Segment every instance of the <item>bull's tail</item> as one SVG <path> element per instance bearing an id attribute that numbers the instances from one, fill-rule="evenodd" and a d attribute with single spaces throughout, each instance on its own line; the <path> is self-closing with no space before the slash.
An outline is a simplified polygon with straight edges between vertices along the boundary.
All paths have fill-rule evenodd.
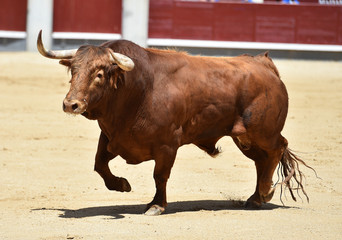
<path id="1" fill-rule="evenodd" d="M 280 162 L 278 170 L 278 178 L 280 174 L 282 176 L 281 191 L 280 199 L 282 203 L 283 203 L 282 199 L 281 199 L 283 191 L 283 186 L 285 186 L 285 189 L 288 188 L 290 192 L 291 196 L 294 201 L 296 201 L 296 197 L 294 195 L 293 190 L 297 190 L 297 194 L 299 197 L 299 190 L 303 193 L 309 203 L 309 198 L 304 188 L 303 183 L 303 178 L 304 180 L 305 176 L 298 166 L 301 164 L 308 168 L 309 168 L 315 172 L 316 176 L 317 176 L 316 172 L 313 168 L 309 166 L 301 159 L 296 155 L 286 146 L 281 159 Z"/>

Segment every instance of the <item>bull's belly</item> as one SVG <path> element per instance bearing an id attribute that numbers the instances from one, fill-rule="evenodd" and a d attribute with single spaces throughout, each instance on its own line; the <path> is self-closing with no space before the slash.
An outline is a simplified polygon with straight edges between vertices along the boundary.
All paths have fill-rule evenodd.
<path id="1" fill-rule="evenodd" d="M 125 140 L 127 141 L 120 141 L 120 143 L 114 142 L 109 143 L 108 148 L 109 151 L 115 155 L 119 155 L 121 157 L 129 164 L 138 164 L 145 161 L 153 159 L 151 152 L 151 149 L 141 142 L 142 143 L 139 143 L 135 141 L 129 140 Z"/>
<path id="2" fill-rule="evenodd" d="M 229 136 L 231 133 L 234 124 L 234 120 L 229 117 L 225 118 L 215 118 L 208 120 L 203 119 L 195 121 L 193 120 L 183 126 L 183 130 L 182 141 L 184 144 L 195 143 L 204 141 L 209 140 L 213 140 L 218 139 L 224 136 Z"/>

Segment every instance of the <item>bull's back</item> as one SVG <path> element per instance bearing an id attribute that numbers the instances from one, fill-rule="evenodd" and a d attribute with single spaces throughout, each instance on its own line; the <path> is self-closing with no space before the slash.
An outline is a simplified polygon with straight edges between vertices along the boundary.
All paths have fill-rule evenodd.
<path id="1" fill-rule="evenodd" d="M 284 85 L 279 77 L 278 71 L 268 57 L 260 56 L 256 57 L 243 56 L 232 58 L 213 58 L 195 57 L 191 58 L 186 68 L 179 72 L 177 79 L 177 83 L 183 94 L 187 109 L 184 112 L 186 115 L 182 124 L 185 138 L 185 142 L 190 142 L 195 140 L 209 138 L 216 139 L 226 135 L 231 135 L 231 131 L 238 120 L 242 118 L 246 118 L 244 124 L 261 124 L 262 119 L 261 115 L 267 118 L 274 118 L 274 121 L 278 121 L 279 129 L 282 129 L 286 117 L 287 109 L 287 93 Z M 278 115 L 282 115 L 280 119 L 276 119 Z"/>

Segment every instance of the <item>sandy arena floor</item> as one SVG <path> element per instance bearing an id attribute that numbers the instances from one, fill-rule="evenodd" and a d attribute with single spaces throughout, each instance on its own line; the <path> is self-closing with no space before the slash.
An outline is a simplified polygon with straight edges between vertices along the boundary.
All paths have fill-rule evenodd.
<path id="1" fill-rule="evenodd" d="M 146 203 L 154 196 L 154 183 L 152 177 L 153 161 L 134 166 L 128 165 L 121 158 L 111 161 L 111 169 L 118 176 L 126 177 L 132 186 L 132 193 L 111 192 L 107 190 L 101 178 L 93 171 L 94 157 L 100 132 L 96 122 L 80 117 L 67 116 L 62 110 L 62 101 L 69 88 L 67 70 L 56 61 L 43 58 L 36 53 L 0 53 L 0 239 L 130 239 L 283 239 L 342 239 L 342 62 L 334 62 L 275 60 L 290 95 L 290 108 L 283 134 L 289 141 L 289 146 L 305 159 L 307 163 L 316 169 L 320 179 L 309 169 L 302 168 L 306 176 L 306 190 L 310 198 L 310 203 L 300 199 L 294 203 L 288 192 L 284 207 L 279 200 L 280 192 L 278 188 L 272 201 L 261 210 L 246 210 L 240 205 L 254 192 L 256 177 L 254 163 L 241 154 L 230 138 L 224 138 L 218 142 L 224 152 L 214 160 L 194 146 L 185 146 L 180 149 L 168 185 L 168 207 L 166 213 L 157 217 L 142 216 Z"/>

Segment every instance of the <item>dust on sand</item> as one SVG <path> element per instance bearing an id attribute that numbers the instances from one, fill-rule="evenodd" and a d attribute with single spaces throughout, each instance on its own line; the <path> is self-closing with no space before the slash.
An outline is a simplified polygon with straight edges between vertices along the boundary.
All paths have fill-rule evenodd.
<path id="1" fill-rule="evenodd" d="M 68 72 L 55 61 L 43 58 L 36 53 L 0 53 L 0 239 L 190 239 L 342 239 L 342 62 L 274 60 L 289 91 L 290 108 L 283 134 L 289 141 L 289 147 L 295 150 L 310 165 L 317 170 L 319 180 L 311 170 L 301 167 L 306 175 L 305 186 L 310 199 L 310 204 L 298 197 L 298 202 L 293 202 L 289 194 L 283 199 L 286 206 L 281 205 L 278 188 L 271 203 L 256 211 L 243 209 L 242 204 L 254 191 L 256 178 L 254 163 L 241 154 L 230 138 L 224 138 L 218 142 L 224 152 L 214 160 L 202 151 L 191 145 L 180 148 L 168 185 L 168 208 L 164 214 L 155 218 L 142 215 L 146 203 L 150 202 L 154 194 L 154 184 L 152 176 L 153 161 L 134 166 L 128 165 L 120 158 L 113 160 L 110 165 L 114 174 L 127 178 L 132 185 L 132 193 L 111 192 L 106 189 L 100 177 L 93 171 L 94 157 L 100 132 L 96 122 L 80 117 L 70 117 L 62 112 L 62 101 L 68 90 Z"/>

